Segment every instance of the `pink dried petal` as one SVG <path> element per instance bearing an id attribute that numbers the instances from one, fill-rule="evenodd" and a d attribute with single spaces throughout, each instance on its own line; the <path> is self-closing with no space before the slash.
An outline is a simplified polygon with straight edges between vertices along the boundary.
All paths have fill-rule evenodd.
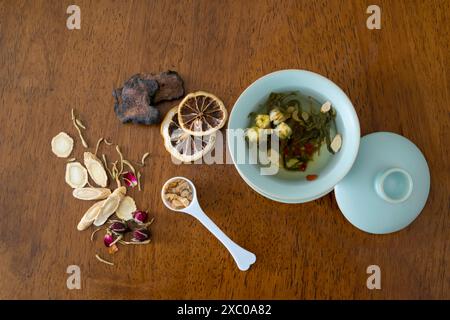
<path id="1" fill-rule="evenodd" d="M 150 234 L 149 230 L 145 229 L 138 229 L 134 231 L 133 232 L 133 237 L 132 241 L 140 242 L 148 240 L 150 238 Z"/>
<path id="2" fill-rule="evenodd" d="M 135 221 L 139 223 L 145 223 L 147 219 L 148 215 L 148 213 L 144 211 L 139 210 L 137 211 L 136 211 L 132 214 Z"/>
<path id="3" fill-rule="evenodd" d="M 123 174 L 123 179 L 126 186 L 130 187 L 134 188 L 133 187 L 137 186 L 138 182 L 136 176 L 131 172 L 127 172 Z"/>
<path id="4" fill-rule="evenodd" d="M 110 246 L 114 241 L 114 237 L 110 234 L 106 234 L 104 237 L 104 243 L 106 247 L 110 247 Z"/>
<path id="5" fill-rule="evenodd" d="M 125 233 L 123 232 L 127 231 L 127 225 L 124 223 L 119 221 L 115 221 L 109 226 L 109 230 L 110 230 L 117 233 Z"/>

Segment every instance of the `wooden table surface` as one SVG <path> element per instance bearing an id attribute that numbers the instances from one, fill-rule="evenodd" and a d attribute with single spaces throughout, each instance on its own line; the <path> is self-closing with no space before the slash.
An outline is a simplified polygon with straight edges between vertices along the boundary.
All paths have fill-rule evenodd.
<path id="1" fill-rule="evenodd" d="M 182 298 L 213 299 L 397 299 L 450 298 L 449 132 L 450 74 L 449 21 L 450 1 L 375 1 L 381 8 L 381 30 L 369 30 L 366 25 L 368 1 L 74 1 L 81 9 L 81 30 L 68 30 L 66 9 L 73 1 L 4 1 L 0 2 L 0 169 L 2 181 L 0 196 L 0 298 L 102 299 L 177 299 Z M 202 90 L 213 92 L 223 99 L 229 112 L 242 91 L 256 79 L 270 72 L 287 68 L 309 69 L 330 78 L 348 94 L 358 113 L 363 135 L 377 131 L 392 131 L 403 135 L 415 142 L 427 158 L 431 172 L 431 190 L 427 205 L 416 221 L 406 229 L 394 234 L 379 236 L 364 233 L 349 224 L 340 212 L 332 193 L 316 201 L 299 205 L 278 204 L 257 194 L 241 179 L 233 165 L 175 165 L 163 147 L 158 126 L 147 127 L 121 124 L 114 115 L 111 91 L 134 73 L 176 70 L 184 77 L 187 91 Z M 79 158 L 83 151 L 70 120 L 70 109 L 74 107 L 87 126 L 86 137 L 92 147 L 101 135 L 120 145 L 128 158 L 137 160 L 146 151 L 152 153 L 143 174 L 143 192 L 131 191 L 139 207 L 148 207 L 156 220 L 152 227 L 153 243 L 147 246 L 125 247 L 109 258 L 100 239 L 93 245 L 89 239 L 90 231 L 78 232 L 76 224 L 90 204 L 73 198 L 64 180 L 65 161 L 51 154 L 50 139 L 59 132 L 67 130 L 76 140 L 75 156 Z M 184 175 L 195 182 L 203 208 L 231 238 L 257 255 L 257 263 L 247 272 L 240 272 L 226 250 L 193 218 L 168 212 L 161 202 L 159 192 L 163 182 L 174 175 Z M 375 264 L 381 267 L 381 290 L 368 290 L 366 267 Z M 67 290 L 68 265 L 79 265 L 81 272 L 81 290 Z M 96 251 L 115 262 L 113 267 L 98 262 L 94 257 Z M 115 157 L 112 147 L 102 151 Z M 163 111 L 176 104 L 167 102 Z"/>

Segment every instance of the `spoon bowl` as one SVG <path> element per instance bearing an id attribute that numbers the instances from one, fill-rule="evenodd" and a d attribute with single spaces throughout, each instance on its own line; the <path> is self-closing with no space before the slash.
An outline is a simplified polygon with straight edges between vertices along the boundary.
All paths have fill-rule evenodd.
<path id="1" fill-rule="evenodd" d="M 190 180 L 184 177 L 178 176 L 177 176 L 167 180 L 164 184 L 161 190 L 161 197 L 164 204 L 170 210 L 182 213 L 187 213 L 186 210 L 190 207 L 196 202 L 198 202 L 197 198 L 197 194 L 195 186 Z M 169 202 L 165 199 L 164 195 L 168 185 L 177 180 L 183 180 L 187 182 L 192 192 L 192 200 L 188 206 L 184 208 L 178 209 L 172 207 Z"/>

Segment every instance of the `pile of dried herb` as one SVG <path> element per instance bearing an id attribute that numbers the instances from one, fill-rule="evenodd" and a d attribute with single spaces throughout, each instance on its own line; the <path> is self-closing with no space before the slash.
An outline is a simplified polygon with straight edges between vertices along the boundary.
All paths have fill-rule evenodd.
<path id="1" fill-rule="evenodd" d="M 85 213 L 78 224 L 77 229 L 81 231 L 86 229 L 93 224 L 99 227 L 106 223 L 110 223 L 106 228 L 99 228 L 94 231 L 91 237 L 98 231 L 102 229 L 106 230 L 104 242 L 108 247 L 110 255 L 117 252 L 118 248 L 117 244 L 127 245 L 132 244 L 146 244 L 150 242 L 150 232 L 147 228 L 153 220 L 147 223 L 148 213 L 137 209 L 134 199 L 126 194 L 128 188 L 136 187 L 141 191 L 141 172 L 136 167 L 140 169 L 145 166 L 145 162 L 149 154 L 148 152 L 143 155 L 140 162 L 133 162 L 125 158 L 119 146 L 115 144 L 114 151 L 119 159 L 108 164 L 106 155 L 102 154 L 102 161 L 97 156 L 102 142 L 109 146 L 114 145 L 101 137 L 97 142 L 94 152 L 87 151 L 83 152 L 83 163 L 76 161 L 76 157 L 67 160 L 65 178 L 68 185 L 73 188 L 73 196 L 79 200 L 90 201 L 96 201 Z M 68 158 L 73 150 L 74 141 L 67 133 L 61 132 L 53 138 L 51 143 L 53 153 L 61 158 Z M 90 148 L 82 132 L 87 128 L 71 109 L 71 119 L 82 144 L 85 149 Z M 109 264 L 113 264 L 96 254 L 96 258 L 100 261 Z M 112 190 L 112 184 L 116 184 L 116 188 Z M 116 219 L 108 220 L 115 215 Z M 119 224 L 124 226 L 119 228 Z"/>
<path id="2" fill-rule="evenodd" d="M 154 218 L 147 222 L 148 218 L 148 213 L 145 211 L 134 211 L 131 219 L 127 220 L 118 219 L 108 220 L 108 224 L 107 228 L 99 228 L 93 231 L 91 235 L 91 241 L 93 242 L 96 233 L 101 230 L 107 230 L 103 238 L 104 245 L 108 248 L 108 254 L 115 254 L 118 250 L 118 244 L 123 245 L 143 245 L 151 242 L 151 234 L 148 228 L 153 222 Z M 112 265 L 113 263 L 101 258 L 97 253 L 96 258 L 100 261 Z"/>
<path id="3" fill-rule="evenodd" d="M 320 152 L 321 145 L 325 142 L 329 153 L 334 154 L 339 151 L 342 141 L 340 134 L 336 134 L 331 140 L 332 133 L 336 131 L 336 122 L 335 124 L 336 112 L 329 101 L 325 102 L 321 107 L 319 103 L 311 97 L 304 97 L 298 91 L 292 92 L 271 93 L 263 105 L 260 106 L 261 110 L 258 114 L 252 113 L 248 116 L 253 117 L 254 126 L 246 130 L 246 135 L 250 143 L 258 141 L 261 132 L 272 134 L 276 134 L 280 140 L 280 155 L 282 166 L 289 170 L 306 171 L 309 162 L 313 160 L 315 154 Z M 307 180 L 315 180 L 318 175 L 308 175 Z"/>

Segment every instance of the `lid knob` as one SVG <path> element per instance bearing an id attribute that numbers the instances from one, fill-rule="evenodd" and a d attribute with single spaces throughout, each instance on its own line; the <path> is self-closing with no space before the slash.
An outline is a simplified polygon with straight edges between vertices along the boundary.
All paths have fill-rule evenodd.
<path id="1" fill-rule="evenodd" d="M 410 174 L 406 170 L 399 168 L 390 168 L 377 174 L 375 180 L 375 190 L 379 197 L 386 201 L 391 203 L 396 204 L 406 201 L 410 196 L 412 192 L 413 188 L 413 182 Z"/>

